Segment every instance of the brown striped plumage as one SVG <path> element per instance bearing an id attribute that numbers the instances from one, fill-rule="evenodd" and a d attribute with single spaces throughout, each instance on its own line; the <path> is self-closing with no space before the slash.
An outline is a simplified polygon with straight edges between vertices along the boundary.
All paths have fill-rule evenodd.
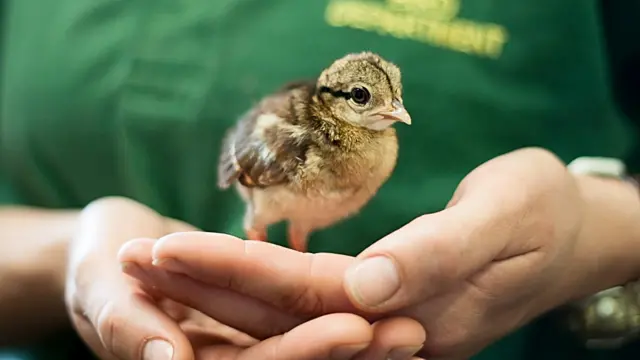
<path id="1" fill-rule="evenodd" d="M 308 235 L 313 231 L 326 227 L 358 211 L 364 206 L 391 174 L 396 162 L 398 146 L 395 131 L 390 125 L 398 121 L 410 124 L 411 120 L 402 103 L 402 91 L 399 68 L 372 53 L 350 54 L 336 61 L 313 82 L 298 82 L 287 85 L 275 93 L 266 97 L 255 107 L 243 116 L 224 138 L 218 168 L 218 186 L 224 190 L 234 184 L 247 205 L 244 224 L 248 239 L 265 240 L 268 225 L 285 220 L 289 220 L 289 241 L 292 248 L 305 252 Z"/>

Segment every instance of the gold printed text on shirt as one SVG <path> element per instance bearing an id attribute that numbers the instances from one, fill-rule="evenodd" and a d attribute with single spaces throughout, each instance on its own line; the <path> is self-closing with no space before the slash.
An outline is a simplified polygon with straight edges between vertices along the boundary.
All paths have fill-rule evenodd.
<path id="1" fill-rule="evenodd" d="M 491 23 L 484 23 L 458 18 L 461 0 L 387 0 L 383 2 L 368 0 L 331 0 L 326 10 L 325 17 L 328 24 L 337 27 L 349 27 L 400 38 L 409 39 L 460 52 L 483 57 L 494 58 L 499 58 L 508 39 L 508 32 L 503 26 Z"/>

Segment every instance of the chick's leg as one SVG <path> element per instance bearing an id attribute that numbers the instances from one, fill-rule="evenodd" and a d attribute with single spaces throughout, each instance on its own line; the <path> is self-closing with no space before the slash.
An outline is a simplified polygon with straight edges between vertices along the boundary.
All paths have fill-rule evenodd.
<path id="1" fill-rule="evenodd" d="M 247 239 L 247 240 L 264 241 L 268 241 L 267 238 L 266 230 L 265 229 L 245 228 L 245 232 Z"/>
<path id="2" fill-rule="evenodd" d="M 246 210 L 243 223 L 244 227 L 245 234 L 248 240 L 267 241 L 267 227 L 260 222 L 258 218 L 254 215 L 253 207 L 249 205 Z"/>
<path id="3" fill-rule="evenodd" d="M 291 249 L 301 252 L 307 252 L 307 247 L 308 239 L 310 231 L 305 228 L 289 222 L 288 229 L 288 242 Z"/>

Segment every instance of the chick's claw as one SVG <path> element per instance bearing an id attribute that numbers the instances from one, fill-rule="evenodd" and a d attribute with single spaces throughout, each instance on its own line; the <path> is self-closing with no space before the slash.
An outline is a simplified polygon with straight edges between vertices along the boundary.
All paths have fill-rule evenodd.
<path id="1" fill-rule="evenodd" d="M 266 231 L 262 230 L 250 229 L 246 229 L 245 232 L 247 239 L 247 240 L 262 241 L 267 241 L 267 235 Z"/>
<path id="2" fill-rule="evenodd" d="M 292 225 L 289 225 L 288 230 L 288 240 L 290 248 L 297 251 L 302 252 L 307 252 L 307 246 L 308 232 L 303 231 Z"/>

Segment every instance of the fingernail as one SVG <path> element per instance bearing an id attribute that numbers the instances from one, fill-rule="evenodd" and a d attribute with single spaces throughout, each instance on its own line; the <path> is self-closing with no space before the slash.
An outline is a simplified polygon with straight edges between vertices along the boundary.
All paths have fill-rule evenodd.
<path id="1" fill-rule="evenodd" d="M 180 264 L 174 259 L 170 258 L 160 258 L 156 259 L 153 259 L 152 264 L 153 265 L 169 271 L 180 272 L 181 268 Z"/>
<path id="2" fill-rule="evenodd" d="M 122 271 L 126 273 L 128 271 L 133 268 L 133 267 L 137 265 L 131 262 L 122 262 L 120 263 L 121 271 Z"/>
<path id="3" fill-rule="evenodd" d="M 386 360 L 408 360 L 416 354 L 422 347 L 423 346 L 420 346 L 416 347 L 408 347 L 398 348 L 393 350 L 387 355 Z"/>
<path id="4" fill-rule="evenodd" d="M 143 360 L 171 360 L 173 356 L 173 347 L 167 342 L 163 340 L 152 340 L 147 342 L 144 348 L 143 353 Z"/>
<path id="5" fill-rule="evenodd" d="M 350 359 L 360 352 L 366 348 L 370 344 L 360 344 L 358 345 L 349 345 L 341 346 L 336 348 L 331 351 L 331 360 L 341 360 Z"/>
<path id="6" fill-rule="evenodd" d="M 354 268 L 351 268 L 346 275 L 346 280 L 349 290 L 356 301 L 365 306 L 372 307 L 378 306 L 390 299 L 398 290 L 400 286 L 399 276 L 396 268 L 392 260 L 384 256 L 378 256 L 363 261 Z"/>
<path id="7" fill-rule="evenodd" d="M 124 274 L 125 274 L 141 279 L 141 278 L 145 277 L 145 273 L 140 266 L 135 263 L 129 262 L 122 262 L 121 264 L 120 262 L 121 270 Z"/>

